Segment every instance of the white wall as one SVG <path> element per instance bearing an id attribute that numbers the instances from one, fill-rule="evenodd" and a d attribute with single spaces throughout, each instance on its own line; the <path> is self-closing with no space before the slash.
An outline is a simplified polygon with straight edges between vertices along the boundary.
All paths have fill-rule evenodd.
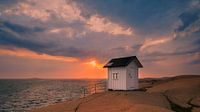
<path id="1" fill-rule="evenodd" d="M 126 90 L 126 68 L 124 67 L 116 67 L 114 68 L 108 68 L 108 89 L 119 90 Z M 113 79 L 113 73 L 118 73 L 118 79 Z"/>
<path id="2" fill-rule="evenodd" d="M 126 78 L 127 82 L 126 80 L 127 90 L 129 90 L 138 89 L 139 87 L 138 73 L 138 69 L 137 65 L 133 62 L 131 62 L 127 67 L 127 78 L 126 76 L 127 80 Z M 131 77 L 129 75 L 130 73 Z"/>

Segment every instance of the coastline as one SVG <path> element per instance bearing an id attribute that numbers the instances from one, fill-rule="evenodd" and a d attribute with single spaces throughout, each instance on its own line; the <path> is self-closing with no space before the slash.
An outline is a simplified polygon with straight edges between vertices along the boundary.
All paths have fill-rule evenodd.
<path id="1" fill-rule="evenodd" d="M 127 112 L 144 112 L 146 109 L 150 112 L 170 112 L 175 111 L 179 112 L 184 111 L 189 111 L 196 112 L 200 111 L 200 87 L 200 76 L 178 76 L 176 77 L 168 78 L 155 80 L 153 79 L 147 79 L 140 81 L 140 90 L 134 91 L 108 91 L 94 94 L 87 96 L 83 98 L 70 100 L 59 103 L 36 109 L 31 110 L 30 112 L 103 112 L 122 112 L 120 111 Z"/>

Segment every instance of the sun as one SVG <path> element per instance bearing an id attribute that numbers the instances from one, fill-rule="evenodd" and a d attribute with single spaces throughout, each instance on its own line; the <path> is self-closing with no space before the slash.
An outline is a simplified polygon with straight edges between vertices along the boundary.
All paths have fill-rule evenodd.
<path id="1" fill-rule="evenodd" d="M 97 62 L 99 61 L 96 60 L 92 60 L 88 62 L 85 63 L 87 64 L 97 68 L 102 68 L 103 65 Z"/>
<path id="2" fill-rule="evenodd" d="M 89 64 L 95 67 L 96 65 L 97 67 L 97 64 L 95 60 L 91 61 L 87 64 Z"/>

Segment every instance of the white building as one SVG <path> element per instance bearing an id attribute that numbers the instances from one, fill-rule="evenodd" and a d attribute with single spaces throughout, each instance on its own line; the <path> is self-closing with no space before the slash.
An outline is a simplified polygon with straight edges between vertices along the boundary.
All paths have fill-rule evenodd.
<path id="1" fill-rule="evenodd" d="M 115 58 L 110 60 L 104 67 L 104 68 L 108 68 L 108 90 L 131 90 L 138 89 L 139 84 L 138 73 L 138 68 L 142 68 L 143 67 L 141 63 L 139 61 L 136 56 L 131 56 L 129 57 Z"/>

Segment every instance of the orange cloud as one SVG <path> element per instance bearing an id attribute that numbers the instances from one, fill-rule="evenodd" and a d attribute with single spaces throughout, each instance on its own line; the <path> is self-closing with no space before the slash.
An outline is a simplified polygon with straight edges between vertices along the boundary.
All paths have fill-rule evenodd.
<path id="1" fill-rule="evenodd" d="M 14 56 L 23 57 L 36 59 L 49 60 L 63 61 L 68 62 L 74 62 L 78 61 L 78 59 L 71 57 L 56 56 L 52 56 L 47 54 L 39 54 L 35 52 L 29 50 L 23 49 L 8 50 L 6 49 L 0 49 L 0 55 L 5 55 Z"/>
<path id="2" fill-rule="evenodd" d="M 87 29 L 88 27 L 91 31 L 98 32 L 104 32 L 115 35 L 126 35 L 130 36 L 133 35 L 133 29 L 129 27 L 130 28 L 127 28 L 123 27 L 118 24 L 114 23 L 106 18 L 105 17 L 101 17 L 98 15 L 94 15 L 92 16 L 91 16 L 89 20 L 85 23 L 87 23 Z"/>
<path id="3" fill-rule="evenodd" d="M 149 38 L 151 39 L 146 39 L 140 49 L 140 51 L 142 51 L 147 48 L 153 46 L 154 46 L 168 42 L 172 40 L 173 38 L 174 37 L 170 37 L 166 36 L 167 37 L 156 38 L 158 39 L 153 39 Z"/>

